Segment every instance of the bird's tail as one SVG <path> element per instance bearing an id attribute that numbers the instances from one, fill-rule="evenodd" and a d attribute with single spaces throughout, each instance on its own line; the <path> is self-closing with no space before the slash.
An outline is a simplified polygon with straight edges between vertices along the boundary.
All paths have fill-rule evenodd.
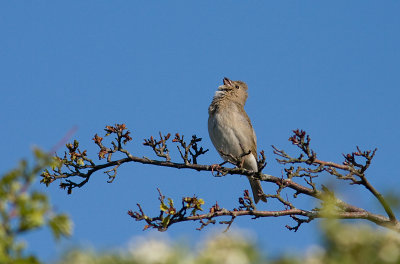
<path id="1" fill-rule="evenodd" d="M 265 202 L 267 202 L 267 200 L 265 196 L 264 198 L 264 193 L 261 185 L 260 180 L 249 178 L 251 177 L 248 177 L 251 187 L 255 203 L 257 204 L 258 203 L 260 199 Z"/>

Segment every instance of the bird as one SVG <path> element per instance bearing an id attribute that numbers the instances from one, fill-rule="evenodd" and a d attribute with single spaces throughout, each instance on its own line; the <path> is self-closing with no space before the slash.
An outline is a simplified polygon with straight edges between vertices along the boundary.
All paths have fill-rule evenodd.
<path id="1" fill-rule="evenodd" d="M 245 104 L 248 97 L 248 87 L 246 83 L 242 81 L 233 81 L 225 77 L 223 79 L 223 85 L 219 86 L 208 109 L 209 116 L 208 121 L 208 130 L 210 138 L 216 150 L 223 159 L 228 162 L 251 171 L 258 172 L 257 159 L 257 142 L 256 135 L 250 120 L 244 109 Z M 260 181 L 254 178 L 248 177 L 253 194 L 256 205 L 261 198 L 265 203 L 266 200 Z"/>

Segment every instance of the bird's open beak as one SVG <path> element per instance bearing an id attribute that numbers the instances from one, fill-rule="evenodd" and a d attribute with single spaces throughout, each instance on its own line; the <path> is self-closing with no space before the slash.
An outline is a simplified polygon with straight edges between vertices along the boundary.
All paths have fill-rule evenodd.
<path id="1" fill-rule="evenodd" d="M 224 77 L 223 81 L 224 85 L 231 86 L 232 86 L 232 81 L 226 77 Z"/>

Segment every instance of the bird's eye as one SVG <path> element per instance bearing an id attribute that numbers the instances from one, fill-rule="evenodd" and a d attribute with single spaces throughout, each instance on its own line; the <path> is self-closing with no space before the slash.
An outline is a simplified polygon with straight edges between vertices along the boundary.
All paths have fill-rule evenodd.
<path id="1" fill-rule="evenodd" d="M 235 88 L 239 89 L 239 86 L 237 85 L 236 84 Z"/>

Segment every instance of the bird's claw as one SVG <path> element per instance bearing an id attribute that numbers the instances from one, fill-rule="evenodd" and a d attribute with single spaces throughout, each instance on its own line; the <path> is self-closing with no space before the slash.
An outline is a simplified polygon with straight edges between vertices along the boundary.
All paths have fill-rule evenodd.
<path id="1" fill-rule="evenodd" d="M 220 164 L 214 164 L 212 165 L 211 166 L 211 172 L 214 177 L 221 176 L 222 174 L 222 176 L 226 174 Z M 215 176 L 214 174 L 214 170 L 218 172 L 217 173 Z"/>

